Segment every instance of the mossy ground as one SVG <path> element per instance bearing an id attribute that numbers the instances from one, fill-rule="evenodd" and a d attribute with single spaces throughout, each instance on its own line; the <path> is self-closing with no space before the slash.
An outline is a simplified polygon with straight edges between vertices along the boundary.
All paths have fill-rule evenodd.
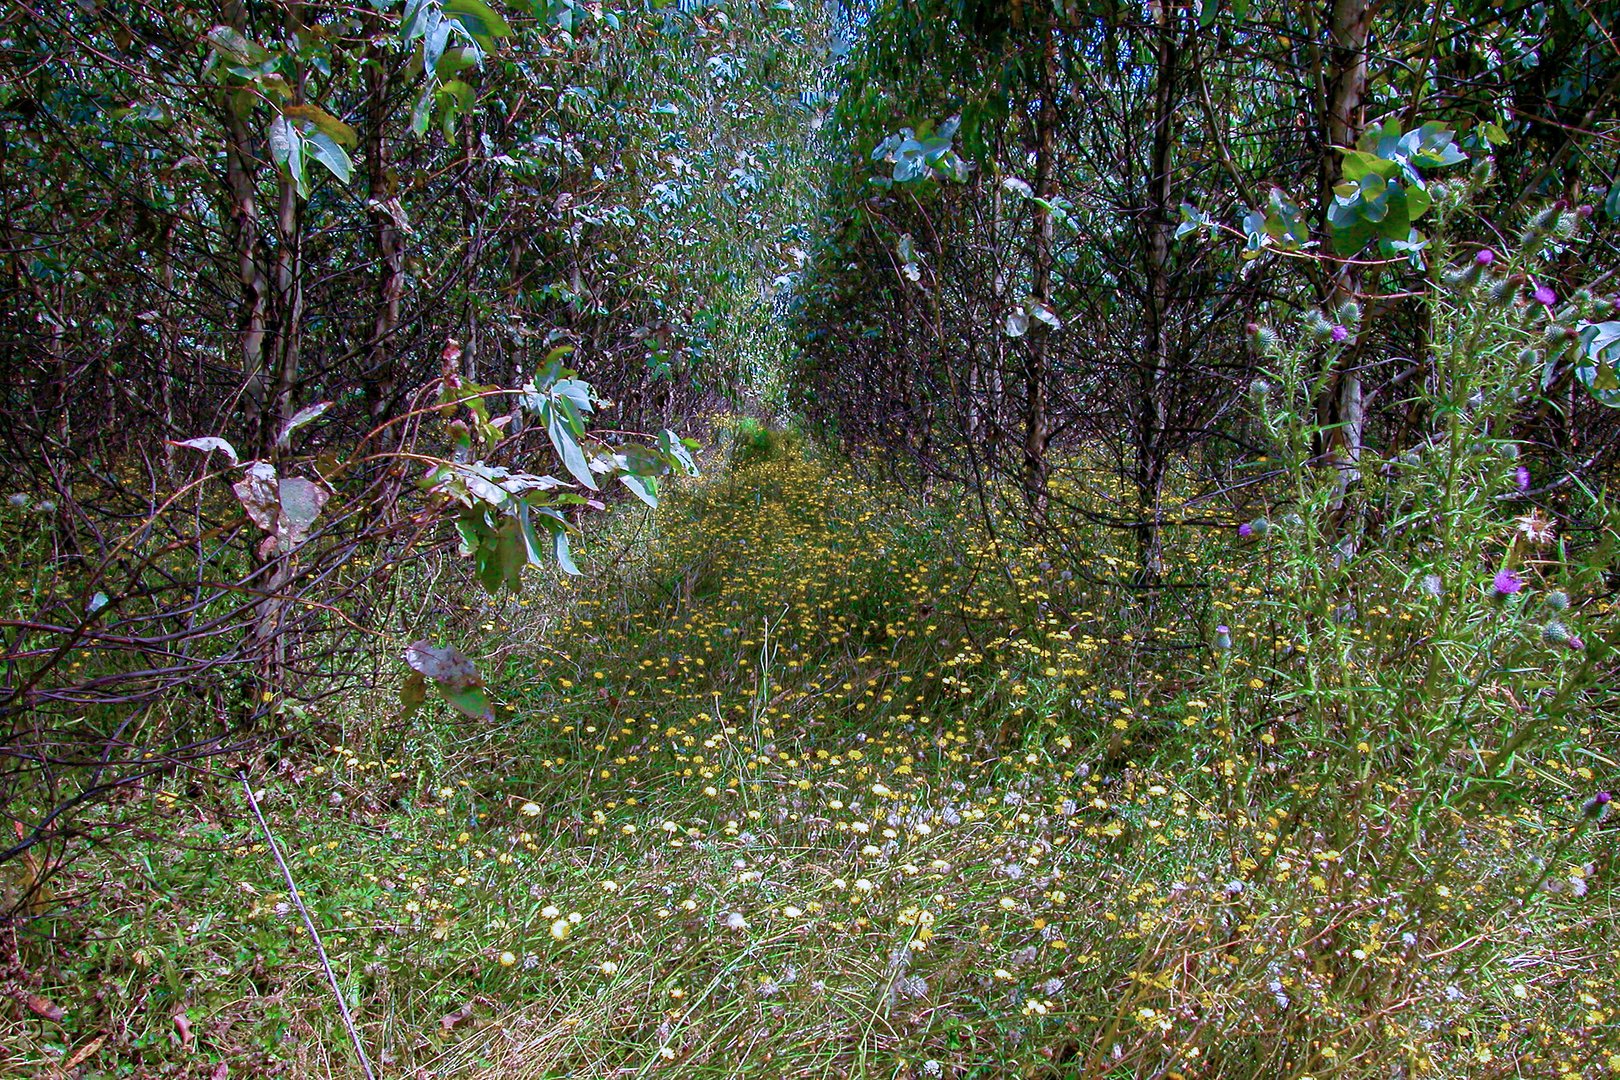
<path id="1" fill-rule="evenodd" d="M 763 443 L 753 463 L 674 495 L 652 519 L 624 522 L 596 545 L 604 563 L 637 537 L 617 570 L 467 613 L 487 635 L 481 661 L 501 699 L 493 726 L 433 711 L 399 725 L 387 700 L 338 702 L 317 719 L 322 745 L 256 763 L 253 779 L 382 1076 L 1374 1077 L 1603 1075 L 1619 1066 L 1612 978 L 1618 943 L 1606 875 L 1613 832 L 1577 827 L 1548 800 L 1470 814 L 1430 810 L 1413 853 L 1398 820 L 1363 820 L 1344 837 L 1286 807 L 1297 761 L 1278 746 L 1256 673 L 1211 659 L 1207 608 L 1144 613 L 1103 585 L 1130 556 L 1108 542 L 1062 564 L 1040 546 L 989 542 L 964 507 L 888 508 L 842 469 Z M 0 1071 L 20 1075 L 149 1076 L 359 1075 L 327 986 L 237 783 L 203 774 L 177 777 L 107 810 L 125 829 L 56 880 L 50 916 L 28 923 L 17 953 L 27 991 L 66 1011 L 52 1022 L 20 1002 L 5 1023 Z M 1219 621 L 1264 625 L 1257 588 L 1222 544 L 1187 531 L 1177 563 L 1205 576 Z M 1588 755 L 1536 764 L 1552 787 L 1607 760 L 1602 722 L 1573 736 Z M 1407 776 L 1381 770 L 1388 816 L 1411 804 Z M 1562 830 L 1557 865 L 1530 864 L 1526 852 Z"/>

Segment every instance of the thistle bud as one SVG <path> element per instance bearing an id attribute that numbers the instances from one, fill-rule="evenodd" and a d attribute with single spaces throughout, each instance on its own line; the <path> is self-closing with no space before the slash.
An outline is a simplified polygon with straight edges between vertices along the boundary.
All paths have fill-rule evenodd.
<path id="1" fill-rule="evenodd" d="M 1487 295 L 1490 301 L 1500 307 L 1510 306 L 1518 297 L 1520 286 L 1520 282 L 1513 277 L 1509 276 L 1492 280 L 1487 287 Z"/>
<path id="2" fill-rule="evenodd" d="M 1353 327 L 1360 323 L 1362 314 L 1360 306 L 1352 299 L 1346 299 L 1339 305 L 1337 314 L 1340 323 Z"/>
<path id="3" fill-rule="evenodd" d="M 1542 629 L 1541 637 L 1544 642 L 1551 646 L 1561 647 L 1567 645 L 1572 635 L 1566 626 L 1556 618 L 1549 621 Z"/>
<path id="4" fill-rule="evenodd" d="M 1517 460 L 1520 454 L 1520 450 L 1518 444 L 1511 442 L 1505 442 L 1500 445 L 1499 450 L 1502 457 L 1510 461 Z"/>
<path id="5" fill-rule="evenodd" d="M 1232 647 L 1232 642 L 1229 627 L 1224 625 L 1218 625 L 1215 629 L 1215 648 L 1220 651 L 1229 651 Z"/>
<path id="6" fill-rule="evenodd" d="M 1258 327 L 1253 336 L 1254 344 L 1257 351 L 1263 355 L 1276 355 L 1280 349 L 1280 342 L 1274 331 L 1268 327 Z"/>
<path id="7" fill-rule="evenodd" d="M 1557 202 L 1537 212 L 1530 220 L 1527 227 L 1532 234 L 1542 235 L 1552 230 L 1557 224 L 1563 208 Z"/>
<path id="8" fill-rule="evenodd" d="M 1268 382 L 1261 378 L 1256 378 L 1248 385 L 1249 396 L 1256 401 L 1264 401 L 1267 397 L 1271 388 Z"/>
<path id="9" fill-rule="evenodd" d="M 1313 309 L 1305 314 L 1304 319 L 1305 328 L 1312 336 L 1322 339 L 1327 339 L 1332 337 L 1335 325 L 1324 316 L 1320 311 Z"/>
<path id="10" fill-rule="evenodd" d="M 1570 606 L 1570 599 L 1566 591 L 1560 590 L 1553 590 L 1546 595 L 1544 599 L 1545 606 L 1550 610 L 1556 612 L 1563 612 L 1568 610 Z"/>
<path id="11" fill-rule="evenodd" d="M 1600 791 L 1582 805 L 1582 815 L 1588 821 L 1596 823 L 1605 820 L 1609 814 L 1612 801 L 1612 794 L 1606 791 Z"/>

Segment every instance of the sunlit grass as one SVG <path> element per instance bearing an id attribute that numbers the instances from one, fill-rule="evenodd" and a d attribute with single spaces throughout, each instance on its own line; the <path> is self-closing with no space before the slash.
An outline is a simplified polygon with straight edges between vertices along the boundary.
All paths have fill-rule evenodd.
<path id="1" fill-rule="evenodd" d="M 877 510 L 853 477 L 789 451 L 671 499 L 652 522 L 624 522 L 595 549 L 615 553 L 628 532 L 649 538 L 613 580 L 553 582 L 536 599 L 493 602 L 473 614 L 504 665 L 495 727 L 468 727 L 444 714 L 403 728 L 386 721 L 387 702 L 357 703 L 320 757 L 296 756 L 257 780 L 372 1054 L 389 1075 L 1176 1076 L 1596 1075 L 1619 1064 L 1609 971 L 1616 959 L 1607 834 L 1533 791 L 1510 809 L 1424 808 L 1420 830 L 1402 818 L 1417 796 L 1397 757 L 1382 761 L 1369 811 L 1343 836 L 1310 801 L 1329 800 L 1270 691 L 1291 669 L 1257 645 L 1267 612 L 1251 559 L 1186 529 L 1177 565 L 1210 568 L 1209 610 L 1140 612 L 1102 583 L 1130 574 L 1130 553 L 1103 538 L 1082 558 L 985 540 L 965 508 Z M 54 979 L 35 988 L 70 1011 L 64 1026 L 17 1023 L 13 1067 L 44 1071 L 104 1031 L 101 1066 L 230 1063 L 233 1072 L 357 1070 L 281 882 L 234 789 L 176 783 L 143 796 L 143 829 L 79 874 L 71 924 L 94 927 L 89 938 L 30 939 L 24 959 Z M 1534 764 L 1542 793 L 1591 789 L 1604 780 L 1606 722 L 1593 722 Z M 1211 622 L 1229 623 L 1241 644 L 1228 659 L 1207 645 Z"/>

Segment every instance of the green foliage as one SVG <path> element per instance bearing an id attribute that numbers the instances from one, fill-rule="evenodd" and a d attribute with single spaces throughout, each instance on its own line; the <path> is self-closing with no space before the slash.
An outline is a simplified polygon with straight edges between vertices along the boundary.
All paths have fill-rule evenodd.
<path id="1" fill-rule="evenodd" d="M 1336 253 L 1343 256 L 1357 256 L 1374 238 L 1380 239 L 1384 252 L 1414 254 L 1423 247 L 1423 237 L 1414 226 L 1434 202 L 1426 187 L 1426 173 L 1467 161 L 1467 156 L 1454 144 L 1454 133 L 1438 122 L 1431 121 L 1403 135 L 1400 122 L 1394 119 L 1363 131 L 1354 149 L 1344 149 L 1341 170 L 1342 181 L 1334 189 L 1334 200 L 1326 213 Z"/>
<path id="2" fill-rule="evenodd" d="M 737 421 L 732 438 L 731 461 L 736 467 L 761 464 L 793 458 L 801 451 L 802 437 L 793 429 L 779 429 L 770 427 L 755 418 L 744 416 Z"/>

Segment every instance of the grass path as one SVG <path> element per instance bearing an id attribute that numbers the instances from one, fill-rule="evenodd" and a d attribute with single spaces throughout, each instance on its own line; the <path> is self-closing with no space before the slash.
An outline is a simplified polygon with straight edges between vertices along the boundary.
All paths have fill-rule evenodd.
<path id="1" fill-rule="evenodd" d="M 368 1046 L 385 1076 L 1097 1077 L 1487 1075 L 1599 1075 L 1613 1035 L 1596 912 L 1567 898 L 1514 925 L 1516 966 L 1458 968 L 1453 927 L 1426 925 L 1370 868 L 1374 857 L 1232 802 L 1214 737 L 1232 704 L 1141 659 L 1140 636 L 1036 549 L 994 551 L 956 510 L 883 509 L 853 478 L 792 455 L 669 500 L 651 539 L 615 578 L 552 584 L 542 600 L 501 602 L 471 615 L 489 634 L 484 666 L 503 697 L 495 726 L 471 727 L 444 714 L 392 725 L 381 703 L 326 717 L 323 756 L 291 756 L 261 780 L 267 813 L 285 845 Z M 38 993 L 68 1008 L 63 1025 L 17 1024 L 10 1066 L 40 1076 L 99 1036 L 102 1075 L 358 1075 L 321 975 L 237 793 L 181 781 L 146 796 L 143 832 L 79 874 L 72 935 L 65 920 Z M 1436 866 L 1434 886 L 1464 899 L 1515 871 L 1490 849 L 1514 843 L 1511 821 L 1470 822 L 1471 853 Z M 1199 626 L 1164 617 L 1150 632 L 1196 642 Z"/>

